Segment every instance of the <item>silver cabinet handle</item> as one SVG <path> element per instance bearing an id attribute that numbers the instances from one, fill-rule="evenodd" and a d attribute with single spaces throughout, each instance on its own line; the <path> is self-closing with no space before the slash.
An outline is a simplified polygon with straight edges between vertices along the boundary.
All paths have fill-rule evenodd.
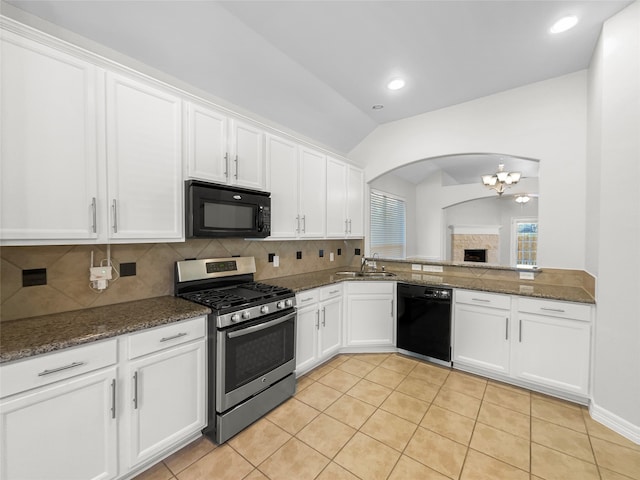
<path id="1" fill-rule="evenodd" d="M 319 330 L 319 310 L 316 310 L 316 323 L 315 325 L 317 330 Z"/>
<path id="2" fill-rule="evenodd" d="M 390 311 L 392 318 L 394 315 L 394 301 L 392 298 L 391 303 L 391 313 Z"/>
<path id="3" fill-rule="evenodd" d="M 519 342 L 522 342 L 522 320 L 519 320 Z"/>
<path id="4" fill-rule="evenodd" d="M 296 233 L 300 233 L 300 217 L 299 214 L 296 218 L 297 225 L 296 229 Z"/>
<path id="5" fill-rule="evenodd" d="M 175 335 L 168 337 L 164 337 L 160 339 L 160 342 L 164 342 L 179 338 L 185 336 L 189 334 L 185 332 L 182 332 Z"/>
<path id="6" fill-rule="evenodd" d="M 560 313 L 565 313 L 565 311 L 564 309 L 560 309 L 552 308 L 541 307 L 540 309 L 544 311 L 548 311 Z"/>
<path id="7" fill-rule="evenodd" d="M 44 376 L 65 370 L 73 368 L 84 365 L 86 363 L 84 362 L 73 362 L 71 364 L 56 368 L 52 369 L 47 369 L 39 373 L 38 372 L 38 376 Z"/>
<path id="8" fill-rule="evenodd" d="M 334 294 L 339 293 L 340 290 L 332 290 L 334 291 L 329 291 L 330 296 L 331 295 Z"/>
<path id="9" fill-rule="evenodd" d="M 348 229 L 348 233 L 351 234 L 352 232 L 352 221 L 350 218 L 348 221 L 349 228 Z"/>
<path id="10" fill-rule="evenodd" d="M 509 321 L 508 317 L 506 318 L 505 319 L 505 340 L 508 340 L 508 321 Z"/>
<path id="11" fill-rule="evenodd" d="M 323 317 L 322 324 L 323 327 L 326 327 L 326 309 L 324 306 L 322 309 L 322 313 Z"/>
<path id="12" fill-rule="evenodd" d="M 112 396 L 111 401 L 112 399 L 111 410 L 111 415 L 112 419 L 116 419 L 116 381 L 114 378 L 111 383 Z"/>
<path id="13" fill-rule="evenodd" d="M 302 228 L 302 233 L 306 233 L 306 215 L 303 215 L 302 218 L 303 225 Z"/>
<path id="14" fill-rule="evenodd" d="M 116 233 L 118 232 L 117 211 L 117 203 L 116 199 L 113 199 L 112 203 L 113 221 L 113 232 Z"/>
<path id="15" fill-rule="evenodd" d="M 472 298 L 472 301 L 475 301 L 489 303 L 491 302 L 491 300 L 485 299 L 476 298 Z"/>
<path id="16" fill-rule="evenodd" d="M 313 297 L 306 297 L 308 298 L 304 298 L 300 299 L 300 301 L 301 303 L 306 302 L 313 300 Z"/>
<path id="17" fill-rule="evenodd" d="M 349 229 L 348 226 L 348 219 L 345 219 L 345 234 L 348 234 Z"/>
<path id="18" fill-rule="evenodd" d="M 97 212 L 96 197 L 93 197 L 91 206 L 92 208 L 92 231 L 93 233 L 97 233 Z"/>
<path id="19" fill-rule="evenodd" d="M 134 386 L 134 397 L 133 399 L 134 409 L 138 409 L 138 372 L 136 371 L 133 376 Z"/>
<path id="20" fill-rule="evenodd" d="M 235 160 L 235 176 L 234 174 L 236 181 L 238 178 L 238 156 L 236 153 Z"/>
<path id="21" fill-rule="evenodd" d="M 225 168 L 224 175 L 228 180 L 229 174 L 229 159 L 228 152 L 225 152 L 224 160 L 225 162 Z"/>

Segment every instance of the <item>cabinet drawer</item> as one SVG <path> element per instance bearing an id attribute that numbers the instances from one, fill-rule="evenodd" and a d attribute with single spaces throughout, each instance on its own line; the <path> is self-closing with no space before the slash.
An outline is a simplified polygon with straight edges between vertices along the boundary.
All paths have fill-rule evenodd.
<path id="1" fill-rule="evenodd" d="M 549 316 L 579 320 L 584 321 L 590 321 L 591 317 L 591 305 L 555 301 L 549 300 L 543 300 L 527 298 L 518 298 L 518 311 L 523 312 Z"/>
<path id="2" fill-rule="evenodd" d="M 355 281 L 347 283 L 347 294 L 384 294 L 388 295 L 394 293 L 395 283 L 393 282 L 365 281 Z"/>
<path id="3" fill-rule="evenodd" d="M 504 309 L 511 309 L 511 300 L 510 296 L 477 291 L 461 290 L 455 290 L 455 299 L 456 303 L 462 303 L 495 308 Z"/>
<path id="4" fill-rule="evenodd" d="M 60 351 L 31 358 L 0 366 L 0 379 L 2 386 L 0 396 L 4 397 L 49 384 L 111 365 L 115 364 L 117 360 L 117 339 L 108 340 L 66 349 Z"/>
<path id="5" fill-rule="evenodd" d="M 206 328 L 205 317 L 200 317 L 189 320 L 182 321 L 132 334 L 128 337 L 129 358 L 134 358 L 177 345 L 192 341 L 205 336 L 206 332 Z"/>
<path id="6" fill-rule="evenodd" d="M 298 308 L 302 308 L 309 305 L 319 302 L 319 289 L 311 289 L 296 293 L 296 304 Z"/>
<path id="7" fill-rule="evenodd" d="M 320 300 L 323 301 L 327 299 L 338 297 L 342 295 L 343 291 L 341 283 L 336 285 L 331 285 L 327 287 L 320 289 Z"/>

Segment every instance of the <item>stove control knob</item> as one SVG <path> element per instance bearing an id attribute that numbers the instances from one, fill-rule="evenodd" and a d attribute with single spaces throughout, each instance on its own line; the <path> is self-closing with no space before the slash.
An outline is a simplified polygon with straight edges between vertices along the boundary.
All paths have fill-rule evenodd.
<path id="1" fill-rule="evenodd" d="M 284 302 L 282 301 L 278 301 L 276 305 L 277 309 L 283 309 L 285 306 Z"/>
<path id="2" fill-rule="evenodd" d="M 251 316 L 250 312 L 248 311 L 246 311 L 242 313 L 242 317 L 244 320 L 248 320 Z"/>
<path id="3" fill-rule="evenodd" d="M 265 314 L 269 313 L 269 307 L 266 305 L 265 305 L 260 308 L 260 312 L 263 314 Z"/>
<path id="4" fill-rule="evenodd" d="M 235 313 L 231 315 L 231 320 L 232 322 L 237 323 L 240 319 L 240 315 L 236 313 Z"/>
<path id="5" fill-rule="evenodd" d="M 285 302 L 285 306 L 288 307 L 292 307 L 293 305 L 293 301 L 291 299 L 287 299 Z"/>

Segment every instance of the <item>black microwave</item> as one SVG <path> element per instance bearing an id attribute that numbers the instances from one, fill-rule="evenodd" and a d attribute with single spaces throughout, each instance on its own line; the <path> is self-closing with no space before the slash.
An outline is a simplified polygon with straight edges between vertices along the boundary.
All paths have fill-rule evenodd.
<path id="1" fill-rule="evenodd" d="M 185 181 L 186 233 L 186 238 L 214 238 L 229 237 L 252 238 L 263 238 L 270 236 L 271 214 L 270 193 L 233 187 L 194 180 Z"/>

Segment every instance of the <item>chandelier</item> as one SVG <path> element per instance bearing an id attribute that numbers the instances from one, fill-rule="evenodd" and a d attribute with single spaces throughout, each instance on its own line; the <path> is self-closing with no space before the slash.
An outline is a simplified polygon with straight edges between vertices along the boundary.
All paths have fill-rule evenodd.
<path id="1" fill-rule="evenodd" d="M 496 191 L 498 195 L 502 195 L 508 186 L 518 183 L 521 177 L 521 172 L 508 172 L 504 171 L 504 164 L 499 164 L 498 168 L 498 172 L 492 175 L 490 174 L 482 176 L 482 181 L 485 186 Z"/>

